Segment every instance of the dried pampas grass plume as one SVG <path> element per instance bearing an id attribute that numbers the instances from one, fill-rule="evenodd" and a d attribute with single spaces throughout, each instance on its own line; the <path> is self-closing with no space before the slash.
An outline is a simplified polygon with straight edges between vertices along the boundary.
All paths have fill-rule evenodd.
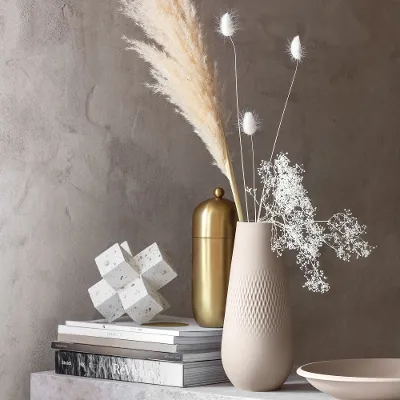
<path id="1" fill-rule="evenodd" d="M 209 59 L 203 38 L 202 27 L 199 21 L 195 7 L 190 0 L 121 0 L 123 13 L 143 29 L 148 38 L 152 40 L 152 44 L 132 39 L 125 38 L 130 48 L 151 65 L 150 73 L 156 82 L 148 85 L 154 92 L 163 95 L 193 127 L 195 132 L 205 144 L 215 163 L 221 171 L 229 180 L 237 209 L 239 220 L 244 220 L 237 186 L 233 170 L 232 163 L 226 140 L 222 115 L 219 103 L 215 69 Z"/>

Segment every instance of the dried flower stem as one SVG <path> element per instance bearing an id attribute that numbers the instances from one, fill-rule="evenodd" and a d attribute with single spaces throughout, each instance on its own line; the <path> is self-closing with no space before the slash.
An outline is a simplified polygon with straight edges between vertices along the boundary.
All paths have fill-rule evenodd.
<path id="1" fill-rule="evenodd" d="M 292 90 L 296 76 L 299 64 L 299 61 L 296 61 L 296 65 L 289 90 L 284 106 L 281 116 L 276 135 L 272 150 L 271 152 L 270 161 L 271 162 L 275 149 L 277 141 L 281 128 L 283 120 L 288 103 Z"/>
<path id="2" fill-rule="evenodd" d="M 287 96 L 285 102 L 283 110 L 281 116 L 279 124 L 277 130 L 274 142 L 269 161 L 271 162 L 279 135 L 283 121 L 286 110 L 288 103 L 292 90 L 295 80 L 297 73 L 300 60 L 296 60 L 296 65 Z M 264 183 L 263 187 L 260 200 L 260 205 L 258 213 L 258 221 L 260 218 L 262 207 L 262 205 L 264 201 L 266 185 Z"/>
<path id="3" fill-rule="evenodd" d="M 251 141 L 252 153 L 252 159 L 253 177 L 252 175 L 253 181 L 253 189 L 255 196 L 256 194 L 256 181 L 255 162 L 255 158 L 254 143 L 253 136 L 250 136 Z M 254 222 L 258 221 L 257 220 L 257 211 L 256 198 L 254 195 L 253 199 L 254 203 Z"/>
<path id="4" fill-rule="evenodd" d="M 237 56 L 236 47 L 232 37 L 229 37 L 232 44 L 234 55 L 234 63 L 235 81 L 236 101 L 237 117 L 238 131 L 240 147 L 241 159 L 241 163 L 243 183 L 244 188 L 245 202 L 247 221 L 249 221 L 248 201 L 247 200 L 246 183 L 244 165 L 243 147 L 242 140 L 241 128 L 240 113 L 239 103 L 238 84 L 237 61 Z"/>

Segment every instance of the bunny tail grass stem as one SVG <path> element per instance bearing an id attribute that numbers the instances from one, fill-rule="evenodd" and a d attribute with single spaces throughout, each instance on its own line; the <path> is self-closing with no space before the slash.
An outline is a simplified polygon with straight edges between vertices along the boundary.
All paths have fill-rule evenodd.
<path id="1" fill-rule="evenodd" d="M 288 103 L 292 90 L 296 76 L 299 64 L 299 61 L 296 61 L 296 65 L 295 69 L 291 83 L 286 100 L 284 106 L 281 116 L 276 135 L 272 150 L 271 152 L 270 161 L 271 162 L 275 149 L 277 141 L 281 128 L 283 120 Z"/>
<path id="2" fill-rule="evenodd" d="M 239 103 L 238 84 L 237 61 L 237 56 L 236 47 L 232 37 L 229 37 L 232 44 L 234 55 L 234 65 L 235 79 L 236 101 L 237 117 L 238 131 L 240 147 L 241 159 L 241 163 L 243 183 L 244 188 L 245 202 L 247 221 L 249 221 L 248 201 L 247 200 L 246 183 L 244 165 L 243 149 L 241 129 L 240 112 Z"/>
<path id="3" fill-rule="evenodd" d="M 254 197 L 253 195 L 254 207 L 254 222 L 258 221 L 257 220 L 257 213 L 256 194 L 256 181 L 255 164 L 255 160 L 254 141 L 253 136 L 250 136 L 251 142 L 252 152 L 253 176 L 252 175 L 253 181 L 253 189 Z"/>
<path id="4" fill-rule="evenodd" d="M 273 153 L 274 155 L 276 145 L 281 128 L 288 103 L 296 77 L 300 60 L 296 60 L 296 65 L 291 82 L 284 106 L 281 116 L 279 124 L 277 130 L 273 146 L 270 157 L 270 162 L 272 161 Z M 265 194 L 265 189 L 266 185 L 264 184 L 261 195 L 260 200 L 260 204 L 258 212 L 258 221 L 260 218 L 261 212 Z"/>

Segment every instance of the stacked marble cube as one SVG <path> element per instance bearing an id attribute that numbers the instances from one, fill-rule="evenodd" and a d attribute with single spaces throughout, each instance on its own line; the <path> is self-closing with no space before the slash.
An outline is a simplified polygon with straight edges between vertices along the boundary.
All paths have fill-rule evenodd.
<path id="1" fill-rule="evenodd" d="M 169 308 L 168 302 L 158 291 L 177 276 L 156 243 L 151 245 L 133 257 L 129 244 L 125 242 L 120 245 L 116 243 L 95 259 L 96 264 L 103 279 L 89 289 L 89 294 L 95 308 L 110 322 L 127 313 L 136 323 L 141 324 L 151 321 L 156 315 Z"/>

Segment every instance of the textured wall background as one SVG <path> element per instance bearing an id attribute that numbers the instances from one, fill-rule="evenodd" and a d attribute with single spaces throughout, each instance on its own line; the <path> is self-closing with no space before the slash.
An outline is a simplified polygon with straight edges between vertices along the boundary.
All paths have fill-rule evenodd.
<path id="1" fill-rule="evenodd" d="M 121 34 L 141 35 L 118 11 L 116 0 L 1 0 L 0 5 L 0 271 L 0 398 L 6 400 L 29 399 L 29 372 L 52 368 L 50 341 L 56 337 L 56 325 L 66 319 L 95 317 L 86 289 L 99 279 L 92 259 L 113 242 L 128 239 L 138 251 L 155 240 L 170 251 L 180 277 L 165 290 L 175 313 L 190 314 L 191 236 L 191 214 L 195 205 L 210 196 L 215 185 L 228 186 L 189 127 L 164 100 L 150 94 L 142 84 L 148 77 L 148 67 L 124 49 Z M 322 261 L 333 289 L 325 297 L 302 290 L 302 277 L 290 254 L 286 258 L 291 280 L 296 330 L 297 362 L 333 357 L 400 356 L 398 305 L 400 298 L 399 255 L 399 226 L 400 190 L 398 181 L 400 142 L 398 103 L 400 98 L 400 1 L 349 0 L 256 0 L 250 1 L 222 0 L 198 2 L 213 53 L 219 56 L 221 75 L 226 79 L 228 108 L 233 106 L 230 46 L 212 31 L 216 16 L 230 7 L 239 10 L 243 30 L 237 35 L 242 105 L 257 109 L 264 121 L 264 130 L 257 140 L 257 155 L 268 154 L 294 66 L 284 52 L 287 39 L 300 32 L 309 54 L 300 70 L 277 149 L 287 150 L 292 161 L 303 163 L 308 171 L 305 182 L 322 218 L 338 210 L 349 207 L 370 227 L 369 241 L 380 246 L 369 259 L 344 265 L 327 251 Z M 228 138 L 237 155 L 237 137 Z"/>

